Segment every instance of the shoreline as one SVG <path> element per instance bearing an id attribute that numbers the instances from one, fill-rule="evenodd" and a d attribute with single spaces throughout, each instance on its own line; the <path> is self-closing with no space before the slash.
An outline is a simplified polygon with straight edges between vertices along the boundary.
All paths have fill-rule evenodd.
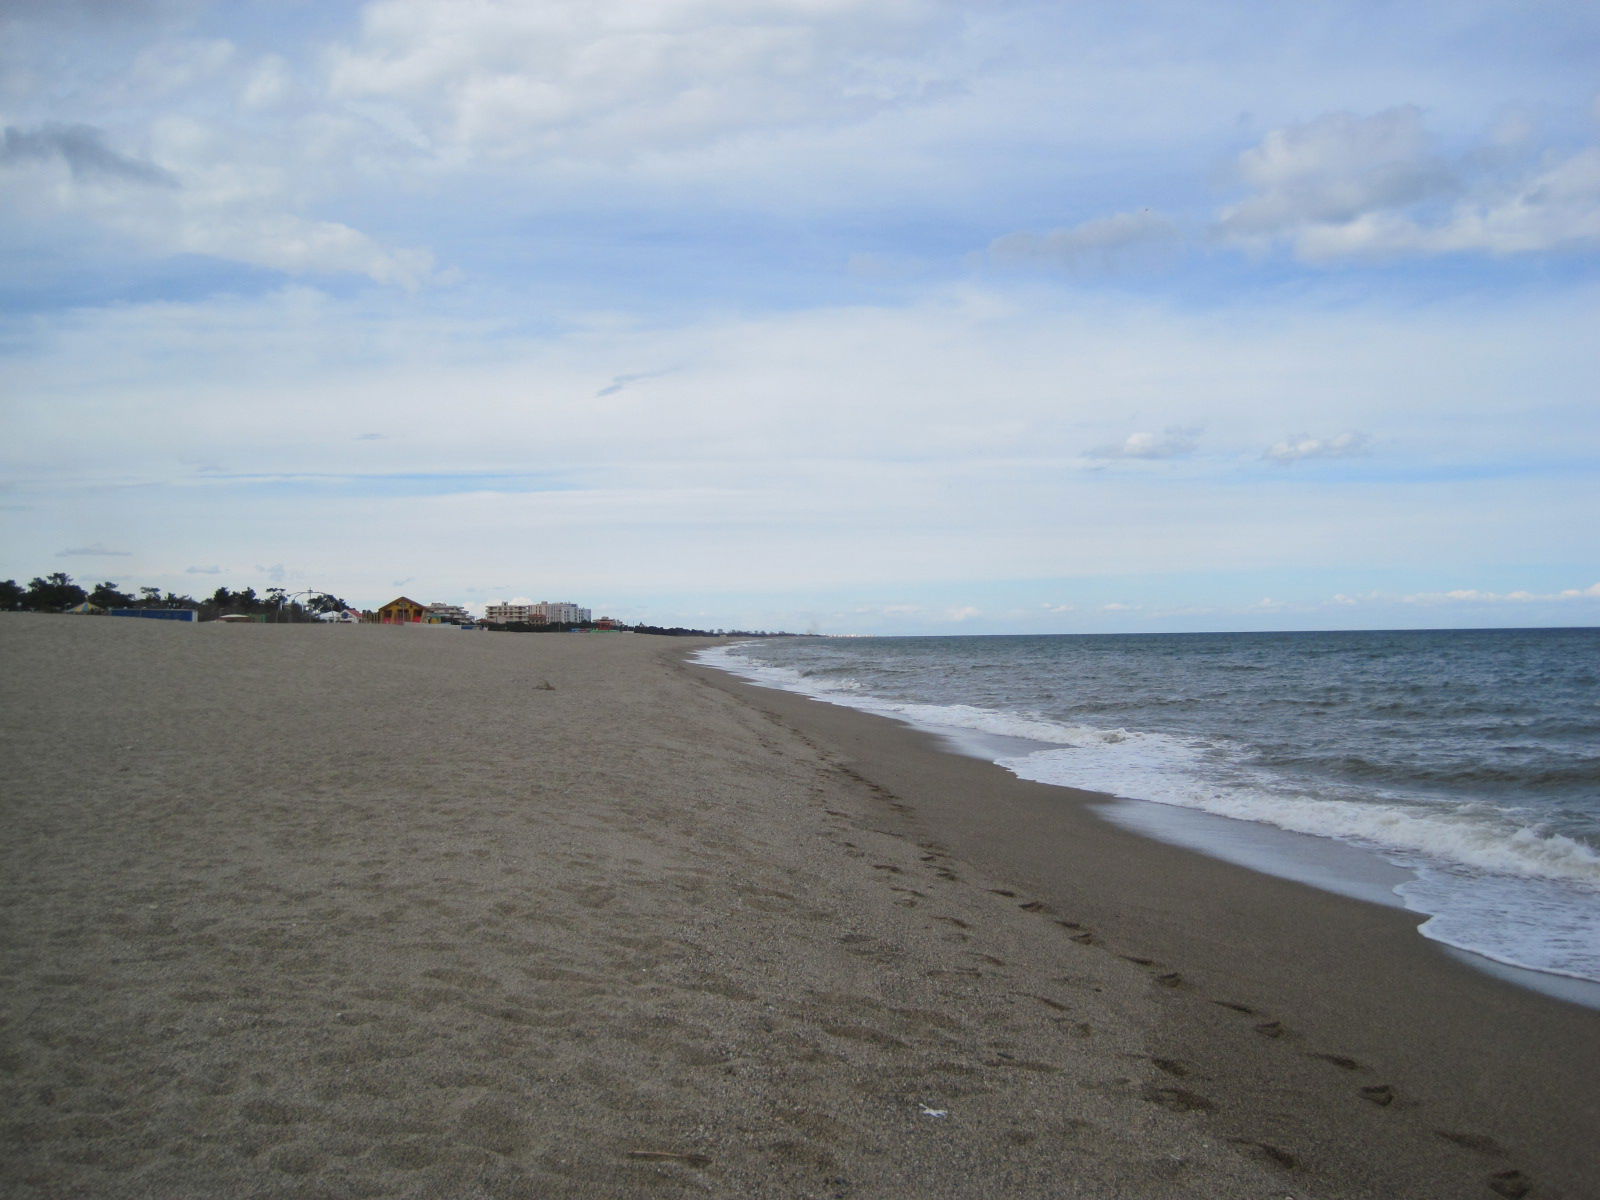
<path id="1" fill-rule="evenodd" d="M 0 1190 L 21 1200 L 237 1197 L 676 1197 L 977 1200 L 1038 1196 L 1154 1200 L 1582 1199 L 1595 1193 L 1596 1015 L 1494 981 L 1427 950 L 1403 914 L 1325 895 L 1116 830 L 1049 789 L 945 752 L 897 723 L 762 689 L 681 659 L 698 644 L 621 634 L 600 638 L 474 637 L 382 627 L 220 626 L 0 614 L 0 722 L 7 772 L 0 851 Z"/>
<path id="2" fill-rule="evenodd" d="M 686 664 L 711 686 L 731 691 L 839 755 L 849 769 L 908 808 L 882 818 L 903 837 L 933 837 L 1070 925 L 1088 944 L 1147 969 L 1168 992 L 1171 1054 L 1190 1057 L 1222 1096 L 1240 1131 L 1265 1125 L 1314 1143 L 1320 1126 L 1373 1153 L 1405 1154 L 1400 1145 L 1384 1152 L 1373 1112 L 1414 1122 L 1412 1134 L 1446 1141 L 1472 1126 L 1500 1128 L 1486 1137 L 1509 1154 L 1514 1141 L 1533 1157 L 1563 1164 L 1574 1197 L 1600 1189 L 1591 1133 L 1600 1123 L 1600 1012 L 1509 981 L 1416 932 L 1425 915 L 1269 874 L 1114 824 L 1094 811 L 1117 798 L 1021 779 L 996 764 L 952 750 L 938 736 L 886 717 L 754 683 L 712 666 Z M 1547 1195 L 1548 1186 L 1503 1181 L 1498 1194 Z M 1319 1077 L 1304 1070 L 1306 1060 L 1333 1065 Z"/>
<path id="3" fill-rule="evenodd" d="M 1271 816 L 1252 817 L 1144 797 L 1138 790 L 1112 792 L 1092 783 L 1072 783 L 1027 769 L 1033 753 L 1059 749 L 1059 744 L 1016 733 L 987 732 L 960 721 L 953 725 L 901 712 L 899 706 L 872 695 L 811 690 L 770 680 L 759 670 L 759 658 L 746 670 L 738 656 L 728 657 L 713 647 L 713 653 L 690 661 L 723 672 L 759 688 L 795 695 L 823 704 L 888 719 L 922 734 L 939 750 L 996 766 L 1015 777 L 1100 800 L 1089 809 L 1105 821 L 1151 839 L 1272 876 L 1416 915 L 1419 937 L 1435 942 L 1457 959 L 1488 974 L 1555 999 L 1600 1011 L 1600 977 L 1570 972 L 1558 966 L 1535 966 L 1497 953 L 1498 948 L 1451 930 L 1449 905 L 1419 902 L 1414 893 L 1421 887 L 1426 896 L 1426 864 L 1398 861 L 1381 847 L 1275 824 Z"/>

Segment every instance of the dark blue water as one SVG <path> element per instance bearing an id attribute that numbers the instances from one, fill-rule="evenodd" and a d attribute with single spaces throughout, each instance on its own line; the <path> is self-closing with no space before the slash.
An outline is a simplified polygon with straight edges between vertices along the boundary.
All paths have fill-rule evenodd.
<path id="1" fill-rule="evenodd" d="M 711 652 L 710 661 L 765 683 L 889 715 L 953 736 L 1026 778 L 1215 814 L 1360 846 L 1407 870 L 1397 892 L 1407 906 L 1430 915 L 1424 934 L 1503 963 L 1600 981 L 1600 629 L 835 639 L 774 639 Z"/>

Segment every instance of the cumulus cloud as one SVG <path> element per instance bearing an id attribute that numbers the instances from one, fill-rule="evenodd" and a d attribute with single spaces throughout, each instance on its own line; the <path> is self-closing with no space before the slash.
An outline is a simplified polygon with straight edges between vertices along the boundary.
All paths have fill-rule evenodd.
<path id="1" fill-rule="evenodd" d="M 59 161 L 65 164 L 75 180 L 105 180 L 168 188 L 178 186 L 172 174 L 156 164 L 118 152 L 110 147 L 102 130 L 87 124 L 47 123 L 30 129 L 8 126 L 0 134 L 0 165 Z"/>
<path id="2" fill-rule="evenodd" d="M 221 568 L 217 565 L 211 565 L 209 566 L 190 566 L 185 569 L 185 574 L 210 575 L 217 575 L 221 574 Z"/>
<path id="3" fill-rule="evenodd" d="M 1417 108 L 1407 106 L 1364 117 L 1339 112 L 1273 131 L 1237 159 L 1237 175 L 1253 194 L 1222 211 L 1213 230 L 1223 242 L 1259 249 L 1285 242 L 1305 261 L 1324 261 L 1351 257 L 1478 253 L 1507 255 L 1600 246 L 1600 146 L 1530 156 L 1531 131 L 1524 122 L 1501 122 L 1483 142 L 1450 160 L 1435 147 Z"/>
<path id="4" fill-rule="evenodd" d="M 1263 458 L 1283 465 L 1307 459 L 1354 457 L 1370 453 L 1371 436 L 1354 430 L 1328 437 L 1313 437 L 1302 434 L 1293 435 L 1272 445 L 1263 454 Z"/>
<path id="5" fill-rule="evenodd" d="M 1364 118 L 1338 112 L 1270 132 L 1261 143 L 1240 155 L 1237 166 L 1239 176 L 1256 194 L 1222 212 L 1218 225 L 1225 237 L 1267 237 L 1311 225 L 1348 222 L 1369 213 L 1401 207 L 1455 191 L 1459 185 L 1451 169 L 1431 149 L 1418 109 L 1407 105 Z"/>
<path id="6" fill-rule="evenodd" d="M 1140 261 L 1175 245 L 1182 238 L 1178 226 L 1169 218 L 1148 208 L 1137 212 L 1124 212 L 1041 234 L 1022 232 L 1010 234 L 997 239 L 989 245 L 989 257 L 1000 263 L 1045 265 L 1075 271 L 1089 269 L 1108 269 Z"/>
<path id="7" fill-rule="evenodd" d="M 1099 446 L 1087 452 L 1090 457 L 1108 459 L 1173 459 L 1193 454 L 1198 445 L 1199 428 L 1171 426 L 1160 433 L 1148 432 L 1134 432 L 1121 443 Z"/>

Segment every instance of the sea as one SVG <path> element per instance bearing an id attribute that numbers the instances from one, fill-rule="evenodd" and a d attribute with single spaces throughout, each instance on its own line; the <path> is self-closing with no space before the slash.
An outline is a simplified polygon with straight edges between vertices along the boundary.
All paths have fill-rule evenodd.
<path id="1" fill-rule="evenodd" d="M 1600 629 L 1117 635 L 772 638 L 710 648 L 699 659 L 757 683 L 894 718 L 942 737 L 955 751 L 987 758 L 1024 779 L 1104 793 L 1101 815 L 1144 833 L 1304 882 L 1427 914 L 1419 932 L 1486 968 L 1581 1003 L 1600 1004 Z"/>

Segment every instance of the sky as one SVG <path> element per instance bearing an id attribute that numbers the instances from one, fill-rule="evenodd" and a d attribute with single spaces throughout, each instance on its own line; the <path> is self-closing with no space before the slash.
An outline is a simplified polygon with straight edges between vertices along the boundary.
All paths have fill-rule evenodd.
<path id="1" fill-rule="evenodd" d="M 354 603 L 570 600 L 631 622 L 866 635 L 1600 625 L 1600 8 L 1586 0 L 1157 1 L 1150 0 L 0 0 L 0 579 L 51 574 L 207 596 L 219 586 L 328 590 Z"/>

